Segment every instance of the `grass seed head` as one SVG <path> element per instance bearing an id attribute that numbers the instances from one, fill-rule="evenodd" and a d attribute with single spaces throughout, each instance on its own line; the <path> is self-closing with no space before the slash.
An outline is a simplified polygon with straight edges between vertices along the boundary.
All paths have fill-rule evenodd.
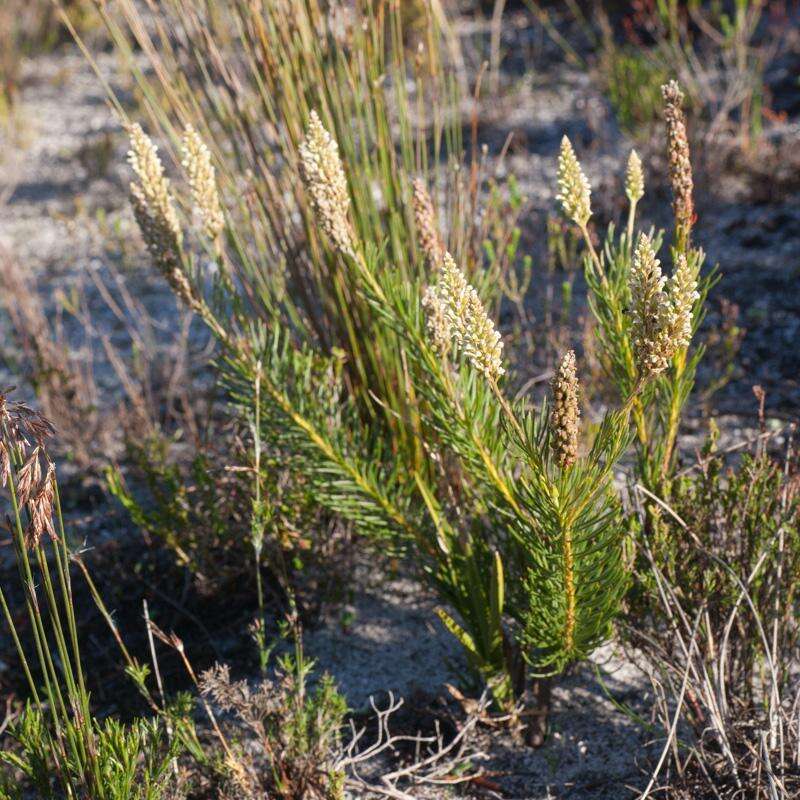
<path id="1" fill-rule="evenodd" d="M 54 541 L 57 537 L 53 521 L 55 468 L 47 453 L 46 442 L 54 432 L 52 424 L 43 416 L 22 403 L 8 401 L 5 391 L 0 390 L 0 484 L 3 488 L 13 482 L 19 507 L 27 508 L 29 521 L 24 531 L 25 545 L 30 549 L 37 547 L 46 532 Z M 12 464 L 14 458 L 20 459 L 22 463 L 15 473 Z M 47 469 L 42 469 L 43 460 Z"/>
<path id="2" fill-rule="evenodd" d="M 637 203 L 644 196 L 644 176 L 642 163 L 640 158 L 635 150 L 631 150 L 627 164 L 625 182 L 625 192 L 628 199 L 632 204 Z"/>
<path id="3" fill-rule="evenodd" d="M 588 180 L 582 170 L 573 148 L 568 138 L 563 136 L 558 161 L 557 179 L 558 183 L 558 193 L 557 198 L 561 204 L 565 215 L 580 227 L 585 227 L 591 215 L 591 188 Z"/>
<path id="4" fill-rule="evenodd" d="M 550 429 L 556 461 L 561 469 L 565 469 L 573 465 L 577 459 L 580 412 L 579 403 L 579 385 L 576 372 L 576 360 L 574 351 L 570 350 L 563 356 L 552 382 L 553 404 L 550 419 Z"/>
<path id="5" fill-rule="evenodd" d="M 222 231 L 225 223 L 216 180 L 215 169 L 212 163 L 211 153 L 196 130 L 189 124 L 185 129 L 182 141 L 182 165 L 186 169 L 192 194 L 193 204 L 201 219 L 204 233 L 210 240 L 215 241 Z"/>
<path id="6" fill-rule="evenodd" d="M 444 254 L 444 247 L 438 228 L 432 200 L 422 179 L 415 179 L 412 184 L 413 188 L 413 198 L 412 198 L 418 245 L 425 257 L 428 268 L 432 270 L 439 270 Z"/>
<path id="7" fill-rule="evenodd" d="M 58 537 L 53 522 L 53 515 L 55 468 L 53 463 L 48 461 L 47 471 L 44 479 L 40 480 L 34 492 L 27 501 L 29 516 L 29 522 L 25 531 L 25 541 L 28 549 L 34 549 L 39 545 L 44 534 L 48 533 L 54 542 Z"/>
<path id="8" fill-rule="evenodd" d="M 664 115 L 667 126 L 667 138 L 670 181 L 673 195 L 673 210 L 679 242 L 688 242 L 694 218 L 693 191 L 693 178 L 685 115 L 683 109 L 684 96 L 677 82 L 673 80 L 661 87 L 664 104 Z"/>
<path id="9" fill-rule="evenodd" d="M 490 319 L 475 289 L 470 284 L 449 253 L 445 253 L 443 260 L 442 277 L 438 290 L 452 335 L 462 352 L 477 370 L 481 372 L 489 379 L 497 380 L 505 371 L 502 365 L 502 352 L 503 344 L 499 333 Z"/>
<path id="10" fill-rule="evenodd" d="M 312 110 L 306 133 L 306 139 L 299 147 L 300 169 L 303 182 L 310 197 L 312 208 L 324 232 L 339 252 L 350 257 L 354 254 L 353 237 L 349 217 L 350 200 L 347 182 L 336 141 L 323 126 L 316 112 Z"/>

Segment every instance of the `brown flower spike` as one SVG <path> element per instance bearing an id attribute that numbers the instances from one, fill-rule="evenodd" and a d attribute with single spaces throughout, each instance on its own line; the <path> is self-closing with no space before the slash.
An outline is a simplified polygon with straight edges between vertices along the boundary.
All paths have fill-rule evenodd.
<path id="1" fill-rule="evenodd" d="M 673 80 L 661 87 L 664 104 L 664 115 L 667 126 L 668 155 L 670 180 L 673 196 L 673 210 L 676 227 L 676 238 L 679 249 L 687 249 L 694 219 L 693 190 L 693 178 L 686 124 L 686 119 L 683 109 L 684 96 L 677 82 Z"/>
<path id="2" fill-rule="evenodd" d="M 579 402 L 579 386 L 576 371 L 576 359 L 574 351 L 570 350 L 563 356 L 552 382 L 553 404 L 550 419 L 551 438 L 556 461 L 561 469 L 567 469 L 576 462 L 578 453 L 578 440 L 580 413 Z"/>
<path id="3" fill-rule="evenodd" d="M 430 270 L 438 270 L 442 263 L 445 250 L 436 222 L 436 218 L 432 200 L 422 179 L 415 179 L 412 184 L 413 190 L 412 202 L 416 228 L 418 246 L 425 256 L 426 264 Z"/>

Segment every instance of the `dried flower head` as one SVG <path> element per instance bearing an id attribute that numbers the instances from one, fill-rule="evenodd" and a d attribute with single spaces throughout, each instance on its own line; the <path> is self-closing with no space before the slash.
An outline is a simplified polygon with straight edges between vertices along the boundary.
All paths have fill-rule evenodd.
<path id="1" fill-rule="evenodd" d="M 316 112 L 312 110 L 306 133 L 306 138 L 299 148 L 300 168 L 301 176 L 311 201 L 312 208 L 323 230 L 339 252 L 350 256 L 354 254 L 353 238 L 349 217 L 350 200 L 346 178 L 339 154 L 338 144 L 322 124 Z"/>
<path id="2" fill-rule="evenodd" d="M 683 109 L 684 96 L 677 82 L 673 80 L 661 87 L 664 104 L 664 115 L 667 126 L 667 138 L 670 181 L 673 195 L 673 211 L 675 219 L 677 237 L 680 247 L 687 247 L 694 218 L 693 193 L 693 178 L 685 115 Z"/>
<path id="3" fill-rule="evenodd" d="M 36 446 L 31 452 L 17 473 L 17 484 L 16 489 L 18 500 L 21 506 L 27 504 L 30 498 L 40 483 L 42 477 L 40 456 L 41 450 L 41 446 Z"/>
<path id="4" fill-rule="evenodd" d="M 8 449 L 4 442 L 0 439 L 0 487 L 5 488 L 11 475 L 11 461 Z"/>
<path id="5" fill-rule="evenodd" d="M 436 352 L 443 358 L 450 352 L 453 336 L 452 328 L 448 319 L 445 305 L 434 286 L 429 286 L 426 290 L 422 300 L 422 304 L 426 311 L 426 325 L 430 339 Z"/>
<path id="6" fill-rule="evenodd" d="M 12 388 L 0 390 L 0 440 L 8 451 L 15 453 L 21 457 L 25 456 L 32 442 L 37 447 L 43 449 L 47 440 L 55 433 L 52 425 L 46 418 L 23 403 L 8 400 L 7 396 Z"/>
<path id="7" fill-rule="evenodd" d="M 565 135 L 562 139 L 558 162 L 557 178 L 558 182 L 558 193 L 557 198 L 561 204 L 565 215 L 571 220 L 581 227 L 585 226 L 591 216 L 591 187 L 582 169 L 569 140 Z"/>
<path id="8" fill-rule="evenodd" d="M 632 318 L 631 333 L 634 352 L 640 375 L 654 375 L 666 370 L 675 351 L 675 347 L 670 335 L 672 311 L 668 296 L 665 290 L 666 279 L 662 274 L 661 268 L 650 238 L 641 233 L 634 255 L 630 278 L 630 288 L 632 301 L 631 314 Z"/>
<path id="9" fill-rule="evenodd" d="M 27 501 L 29 523 L 25 531 L 25 540 L 28 548 L 33 549 L 40 544 L 42 536 L 47 532 L 53 541 L 58 538 L 53 522 L 53 515 L 55 468 L 53 463 L 48 460 L 47 470 L 44 479 L 39 482 L 35 491 Z"/>
<path id="10" fill-rule="evenodd" d="M 0 394 L 0 484 L 3 488 L 13 483 L 19 508 L 27 508 L 29 521 L 25 531 L 25 544 L 29 549 L 38 546 L 44 533 L 48 532 L 52 539 L 56 538 L 53 515 L 55 468 L 46 453 L 45 442 L 53 434 L 53 427 L 43 416 L 22 403 L 8 401 L 5 389 Z M 18 459 L 23 463 L 15 472 L 12 464 Z M 43 460 L 46 465 L 46 470 L 41 469 Z"/>
<path id="11" fill-rule="evenodd" d="M 224 227 L 225 222 L 216 181 L 215 169 L 212 163 L 211 153 L 196 130 L 189 124 L 185 129 L 182 141 L 182 165 L 186 169 L 191 190 L 193 203 L 202 223 L 204 234 L 213 241 L 217 239 Z"/>
<path id="12" fill-rule="evenodd" d="M 425 257 L 428 268 L 434 270 L 440 267 L 445 250 L 437 225 L 435 213 L 431 198 L 422 179 L 415 179 L 412 184 L 413 188 L 413 196 L 412 200 L 418 245 Z"/>
<path id="13" fill-rule="evenodd" d="M 500 335 L 489 318 L 476 290 L 470 285 L 450 254 L 444 253 L 441 280 L 437 289 L 452 336 L 463 353 L 476 369 L 492 380 L 497 380 L 505 371 L 502 365 L 502 350 L 503 346 Z"/>
<path id="14" fill-rule="evenodd" d="M 574 351 L 570 350 L 562 358 L 552 382 L 553 402 L 549 423 L 550 423 L 551 439 L 556 461 L 561 469 L 566 469 L 577 461 L 580 411 L 579 404 L 579 386 L 576 371 L 576 360 Z"/>
<path id="15" fill-rule="evenodd" d="M 641 159 L 635 150 L 631 150 L 627 164 L 625 182 L 625 193 L 631 203 L 635 204 L 643 197 L 644 191 L 644 174 Z"/>
<path id="16" fill-rule="evenodd" d="M 674 271 L 669 282 L 669 293 L 671 309 L 671 336 L 677 350 L 688 347 L 691 341 L 694 303 L 699 298 L 696 279 L 685 253 L 679 253 Z"/>

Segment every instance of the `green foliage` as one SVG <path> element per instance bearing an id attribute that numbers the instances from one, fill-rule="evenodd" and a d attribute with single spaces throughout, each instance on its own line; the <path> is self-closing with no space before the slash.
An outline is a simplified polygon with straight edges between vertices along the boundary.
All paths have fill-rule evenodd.
<path id="1" fill-rule="evenodd" d="M 627 412 L 608 415 L 601 425 L 587 454 L 568 470 L 559 470 L 548 464 L 549 454 L 546 447 L 542 475 L 536 477 L 538 485 L 522 486 L 524 497 L 540 525 L 539 531 L 519 532 L 524 538 L 524 555 L 527 571 L 522 575 L 524 591 L 518 601 L 522 604 L 523 642 L 534 655 L 531 659 L 538 668 L 560 671 L 569 663 L 586 657 L 611 634 L 611 627 L 627 585 L 627 577 L 622 557 L 625 529 L 620 501 L 613 483 L 612 469 L 629 444 Z"/>
<path id="2" fill-rule="evenodd" d="M 513 410 L 492 377 L 487 380 L 463 358 L 442 358 L 429 341 L 422 301 L 422 285 L 385 266 L 385 252 L 357 245 L 358 253 L 340 256 L 377 320 L 402 345 L 405 396 L 414 399 L 413 427 L 404 435 L 415 435 L 433 457 L 419 463 L 404 461 L 418 449 L 390 451 L 381 435 L 362 419 L 356 398 L 346 394 L 336 360 L 298 342 L 277 319 L 270 329 L 241 319 L 242 339 L 220 336 L 225 351 L 222 373 L 231 398 L 246 415 L 257 399 L 260 444 L 269 452 L 288 453 L 290 466 L 305 478 L 318 505 L 357 525 L 363 534 L 410 551 L 439 593 L 457 612 L 458 622 L 443 612 L 447 626 L 465 646 L 470 663 L 494 688 L 497 699 L 510 705 L 521 688 L 517 666 L 520 654 L 539 671 L 558 672 L 571 661 L 585 657 L 608 634 L 624 585 L 620 509 L 611 485 L 611 469 L 627 445 L 627 410 L 607 417 L 585 461 L 572 467 L 557 467 L 551 457 L 548 425 L 537 423 L 524 404 Z M 212 332 L 226 329 L 200 301 Z M 506 631 L 504 611 L 515 623 Z M 516 587 L 506 604 L 506 586 Z"/>
<path id="3" fill-rule="evenodd" d="M 206 439 L 191 447 L 176 435 L 172 440 L 157 432 L 140 442 L 127 438 L 125 475 L 120 467 L 109 467 L 105 474 L 108 490 L 121 504 L 137 527 L 155 537 L 174 553 L 177 563 L 190 569 L 197 578 L 211 587 L 245 571 L 253 532 L 249 509 L 252 493 L 250 470 L 241 438 L 229 428 L 222 427 L 209 434 Z M 273 457 L 265 460 L 260 469 L 262 490 L 266 496 L 258 529 L 261 547 L 273 562 L 278 551 L 297 556 L 310 548 L 314 529 L 320 525 L 318 510 L 312 506 L 313 494 L 300 480 L 291 480 L 280 450 L 273 450 Z M 268 518 L 262 514 L 266 508 L 269 512 Z"/>
<path id="4" fill-rule="evenodd" d="M 136 720 L 128 726 L 109 718 L 102 722 L 92 719 L 93 743 L 96 753 L 101 784 L 100 793 L 93 796 L 116 800 L 163 800 L 172 784 L 174 776 L 170 768 L 182 748 L 177 737 L 169 745 L 165 740 L 162 723 L 157 720 Z M 41 800 L 61 798 L 64 784 L 81 784 L 82 765 L 68 758 L 57 762 L 53 758 L 53 743 L 44 712 L 36 706 L 29 705 L 9 729 L 8 736 L 16 746 L 0 751 L 0 760 L 11 770 L 4 775 L 0 772 L 0 799 L 13 800 L 25 798 L 28 787 L 33 788 Z M 67 736 L 78 736 L 74 722 L 68 722 Z M 68 775 L 58 776 L 59 769 L 65 769 Z M 20 782 L 15 774 L 24 776 Z"/>
<path id="5" fill-rule="evenodd" d="M 192 25 L 208 28 L 219 51 L 233 51 L 230 25 L 239 31 L 231 76 L 220 71 L 219 59 L 202 44 L 187 52 L 166 47 L 153 58 L 170 83 L 158 85 L 132 65 L 150 111 L 169 141 L 181 138 L 162 108 L 189 113 L 214 153 L 221 197 L 228 198 L 223 236 L 211 244 L 187 229 L 181 250 L 161 253 L 175 268 L 166 278 L 220 340 L 219 375 L 240 418 L 254 427 L 255 465 L 279 456 L 318 506 L 386 549 L 407 553 L 445 605 L 440 617 L 464 646 L 470 665 L 507 707 L 524 688 L 523 661 L 539 674 L 552 674 L 588 654 L 608 633 L 626 583 L 623 565 L 623 523 L 611 471 L 628 444 L 628 420 L 633 411 L 644 416 L 655 389 L 642 377 L 620 388 L 621 410 L 609 412 L 577 464 L 556 459 L 548 410 L 506 400 L 498 338 L 490 318 L 505 291 L 520 303 L 531 264 L 515 273 L 520 235 L 514 223 L 523 201 L 512 182 L 507 200 L 490 183 L 486 211 L 479 216 L 480 164 L 464 170 L 455 74 L 441 53 L 452 46 L 445 29 L 429 17 L 427 67 L 406 61 L 397 3 L 357 3 L 362 24 L 344 28 L 314 0 L 287 17 L 280 1 L 255 14 L 244 2 L 212 16 L 181 0 L 170 0 L 162 13 L 165 29 L 186 30 L 186 41 L 196 42 Z M 417 241 L 411 178 L 428 172 L 444 190 L 445 225 L 431 219 L 431 228 L 447 231 L 447 247 L 463 270 L 464 296 L 453 300 L 453 308 L 470 308 L 471 350 L 433 343 L 423 298 L 433 283 L 441 288 L 443 265 L 428 264 Z M 304 132 L 314 109 L 317 185 L 296 165 L 311 162 Z M 262 519 L 268 506 L 257 477 L 253 519 Z M 143 35 L 131 10 L 122 14 L 134 37 Z M 128 46 L 123 27 L 113 34 L 119 48 Z M 258 142 L 259 133 L 272 131 L 270 142 Z M 248 192 L 235 189 L 247 175 Z"/>
<path id="6" fill-rule="evenodd" d="M 662 64 L 653 61 L 641 48 L 633 46 L 615 46 L 611 44 L 605 48 L 602 58 L 602 70 L 609 97 L 622 127 L 629 132 L 638 132 L 651 126 L 658 120 L 662 104 L 660 87 L 665 83 L 669 76 L 667 68 Z"/>

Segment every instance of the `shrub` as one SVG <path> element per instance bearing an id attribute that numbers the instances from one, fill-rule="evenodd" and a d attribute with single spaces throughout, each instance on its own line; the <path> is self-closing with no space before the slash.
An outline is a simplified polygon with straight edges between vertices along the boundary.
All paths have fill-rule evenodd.
<path id="1" fill-rule="evenodd" d="M 217 665 L 202 675 L 198 682 L 202 701 L 214 729 L 216 746 L 207 749 L 217 757 L 218 765 L 210 783 L 219 798 L 261 798 L 267 794 L 285 800 L 340 800 L 354 792 L 368 796 L 413 797 L 407 790 L 411 787 L 468 784 L 482 775 L 471 762 L 476 754 L 471 747 L 470 737 L 487 704 L 484 697 L 451 738 L 446 739 L 437 726 L 435 736 L 392 734 L 393 715 L 403 706 L 390 693 L 388 702 L 382 709 L 371 699 L 374 738 L 366 742 L 367 726 L 358 728 L 352 717 L 346 727 L 347 706 L 330 676 L 314 676 L 314 663 L 304 658 L 300 628 L 295 622 L 283 627 L 284 636 L 292 627 L 293 651 L 280 657 L 272 676 L 255 683 L 231 680 L 229 667 Z M 396 756 L 402 746 L 414 752 L 401 766 L 384 763 L 387 755 Z M 208 701 L 224 716 L 218 721 Z M 213 759 L 206 759 L 206 765 L 214 765 Z"/>
<path id="2" fill-rule="evenodd" d="M 230 17 L 210 18 L 176 0 L 165 14 L 189 40 L 207 43 L 185 52 L 181 44 L 151 58 L 179 79 L 156 88 L 176 111 L 201 91 L 188 64 L 200 65 L 235 92 L 220 96 L 218 84 L 202 84 L 220 103 L 203 103 L 181 134 L 158 112 L 164 131 L 180 144 L 190 202 L 175 194 L 153 143 L 139 125 L 131 125 L 132 204 L 148 250 L 177 295 L 204 320 L 221 344 L 220 376 L 245 420 L 258 412 L 256 455 L 284 453 L 320 507 L 355 525 L 372 540 L 407 552 L 449 608 L 439 614 L 464 647 L 473 670 L 492 686 L 497 701 L 511 709 L 525 688 L 525 660 L 539 677 L 555 674 L 606 638 L 625 587 L 622 515 L 611 472 L 628 443 L 628 416 L 648 413 L 655 381 L 686 353 L 694 323 L 698 258 L 688 253 L 668 294 L 663 292 L 653 242 L 645 235 L 627 249 L 631 297 L 640 303 L 639 327 L 617 331 L 618 339 L 632 354 L 633 379 L 621 388 L 621 408 L 607 414 L 587 449 L 580 446 L 578 385 L 574 355 L 564 355 L 550 405 L 536 412 L 525 402 L 510 403 L 503 390 L 503 344 L 489 313 L 499 300 L 497 281 L 515 261 L 517 234 L 501 224 L 496 201 L 477 227 L 468 208 L 477 209 L 476 163 L 466 194 L 458 167 L 460 140 L 456 116 L 446 121 L 439 107 L 426 125 L 426 99 L 449 97 L 450 76 L 444 65 L 424 74 L 404 60 L 401 19 L 394 4 L 355 5 L 359 25 L 310 3 L 288 20 L 276 4 L 258 12 L 235 4 Z M 587 237 L 590 269 L 602 276 L 606 268 L 588 238 L 591 189 L 566 139 L 558 162 L 561 206 Z M 426 172 L 431 137 L 435 164 L 444 135 L 454 180 L 447 206 L 453 210 L 443 237 L 425 182 L 411 177 Z M 244 58 L 231 63 L 238 80 L 221 73 L 217 51 L 230 47 L 232 20 L 246 45 Z M 692 216 L 690 183 L 675 199 L 680 249 L 687 250 Z M 675 183 L 691 178 L 678 110 L 672 129 Z M 255 170 L 253 141 L 242 141 L 242 130 L 270 130 L 273 158 Z M 235 169 L 252 171 L 248 204 L 228 207 L 223 200 L 236 179 Z M 433 56 L 440 37 L 432 19 L 427 20 Z M 134 71 L 149 97 L 155 90 L 141 71 Z M 145 34 L 125 10 L 146 51 Z M 269 269 L 264 257 L 270 252 L 281 269 Z M 635 207 L 633 202 L 627 240 L 632 242 Z M 213 41 L 198 36 L 195 26 L 213 33 Z M 483 246 L 486 231 L 499 240 Z M 263 247 L 258 260 L 250 243 Z"/>
<path id="3" fill-rule="evenodd" d="M 323 230 L 377 317 L 403 344 L 407 374 L 405 392 L 418 399 L 415 411 L 422 440 L 434 457 L 425 471 L 398 458 L 388 463 L 379 438 L 360 420 L 357 402 L 337 389 L 322 403 L 315 379 L 315 365 L 326 360 L 309 346 L 296 343 L 283 325 L 253 327 L 247 319 L 237 320 L 243 335 L 219 320 L 197 284 L 188 279 L 194 272 L 170 191 L 153 146 L 139 128 L 133 130 L 131 161 L 139 178 L 134 197 L 149 198 L 137 208 L 140 226 L 153 256 L 175 288 L 208 323 L 226 351 L 224 373 L 233 400 L 246 410 L 257 397 L 263 443 L 293 454 L 294 466 L 307 478 L 318 504 L 357 524 L 367 535 L 408 547 L 441 596 L 458 611 L 459 622 L 442 611 L 442 619 L 463 644 L 474 669 L 493 685 L 498 700 L 510 704 L 521 690 L 515 653 L 521 652 L 535 668 L 547 675 L 588 654 L 608 634 L 623 588 L 621 511 L 611 482 L 611 468 L 626 447 L 628 414 L 637 394 L 661 368 L 642 361 L 639 378 L 621 412 L 607 415 L 586 458 L 578 459 L 578 391 L 574 354 L 566 355 L 554 385 L 554 407 L 535 415 L 523 405 L 513 409 L 497 384 L 503 372 L 502 344 L 478 294 L 446 251 L 441 260 L 438 283 L 424 294 L 399 273 L 378 267 L 380 255 L 359 242 L 348 213 L 347 182 L 334 140 L 312 113 L 307 139 L 300 148 L 304 182 Z M 588 185 L 566 140 L 560 160 L 561 199 L 567 212 L 584 228 L 590 214 Z M 439 463 L 458 470 L 460 509 L 442 491 Z M 694 297 L 674 297 L 678 325 Z M 642 346 L 668 347 L 647 328 L 640 336 Z M 518 570 L 507 584 L 518 588 L 506 598 L 505 563 Z M 510 633 L 504 628 L 504 612 L 515 621 Z M 465 513 L 467 497 L 475 512 Z M 477 515 L 488 515 L 488 528 Z"/>
<path id="4" fill-rule="evenodd" d="M 656 715 L 668 738 L 651 785 L 659 778 L 669 797 L 792 797 L 800 787 L 796 758 L 800 737 L 796 716 L 797 691 L 794 667 L 798 654 L 798 590 L 800 586 L 800 500 L 797 493 L 796 459 L 790 443 L 784 461 L 769 456 L 763 440 L 733 468 L 725 469 L 726 455 L 716 451 L 716 435 L 712 435 L 695 467 L 675 480 L 669 505 L 645 492 L 640 494 L 638 546 L 645 556 L 630 603 L 632 640 L 644 653 L 657 695 Z"/>
<path id="5" fill-rule="evenodd" d="M 329 676 L 323 676 L 314 688 L 307 686 L 308 674 L 313 665 L 288 654 L 281 658 L 276 677 L 271 680 L 264 679 L 252 690 L 245 681 L 231 682 L 229 668 L 218 665 L 201 676 L 201 691 L 223 712 L 232 713 L 258 744 L 258 753 L 254 758 L 240 751 L 234 765 L 229 765 L 230 780 L 238 792 L 244 792 L 247 797 L 273 796 L 290 800 L 297 798 L 318 798 L 322 800 L 337 800 L 343 797 L 344 774 L 335 766 L 335 757 L 341 750 L 341 737 L 347 705 Z"/>

